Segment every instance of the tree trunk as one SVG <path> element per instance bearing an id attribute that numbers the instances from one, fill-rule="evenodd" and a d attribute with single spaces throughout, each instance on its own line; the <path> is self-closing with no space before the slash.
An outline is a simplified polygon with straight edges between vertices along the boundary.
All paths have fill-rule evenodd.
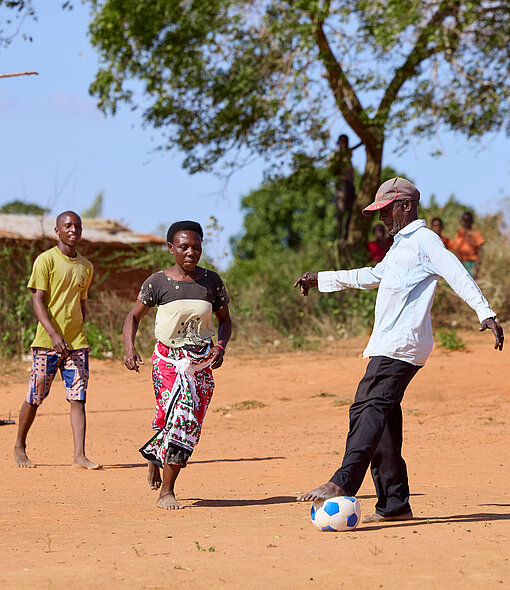
<path id="1" fill-rule="evenodd" d="M 362 215 L 362 209 L 369 205 L 374 200 L 377 190 L 380 185 L 382 162 L 382 145 L 372 149 L 367 147 L 366 154 L 366 164 L 361 183 L 353 209 L 352 216 L 350 222 L 348 244 L 355 248 L 364 248 L 368 241 L 368 237 L 373 218 Z"/>

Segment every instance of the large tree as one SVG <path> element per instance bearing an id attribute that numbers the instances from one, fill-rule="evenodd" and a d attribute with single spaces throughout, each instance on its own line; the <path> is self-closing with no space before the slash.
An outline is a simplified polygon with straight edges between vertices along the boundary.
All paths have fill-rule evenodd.
<path id="1" fill-rule="evenodd" d="M 142 111 L 143 122 L 160 130 L 162 147 L 177 148 L 185 154 L 184 166 L 192 172 L 235 166 L 249 155 L 262 155 L 273 163 L 285 162 L 299 152 L 324 160 L 331 154 L 330 132 L 346 129 L 338 120 L 342 118 L 363 143 L 367 156 L 350 237 L 359 242 L 367 234 L 369 221 L 355 214 L 372 199 L 379 182 L 385 137 L 397 133 L 403 147 L 410 134 L 431 135 L 441 124 L 472 138 L 508 125 L 509 104 L 508 65 L 509 3 L 504 1 L 408 0 L 160 0 L 89 0 L 92 5 L 91 39 L 103 62 L 90 89 L 105 113 L 115 113 L 122 101 Z"/>

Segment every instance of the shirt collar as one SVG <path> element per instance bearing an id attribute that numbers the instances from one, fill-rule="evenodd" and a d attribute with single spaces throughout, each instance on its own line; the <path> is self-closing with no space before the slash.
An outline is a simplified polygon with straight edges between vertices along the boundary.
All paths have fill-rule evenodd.
<path id="1" fill-rule="evenodd" d="M 421 219 L 417 219 L 406 226 L 399 231 L 394 237 L 394 241 L 399 241 L 402 237 L 407 236 L 413 233 L 420 228 L 426 226 L 425 220 Z"/>

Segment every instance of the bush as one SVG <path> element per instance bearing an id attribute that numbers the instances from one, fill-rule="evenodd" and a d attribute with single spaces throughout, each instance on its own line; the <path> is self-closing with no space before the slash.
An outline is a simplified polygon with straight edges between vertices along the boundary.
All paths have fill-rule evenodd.
<path id="1" fill-rule="evenodd" d="M 372 328 L 377 290 L 350 290 L 329 294 L 319 294 L 315 289 L 304 299 L 292 285 L 302 272 L 340 268 L 354 268 L 368 265 L 365 250 L 346 253 L 338 250 L 334 207 L 331 198 L 331 180 L 324 169 L 298 170 L 289 177 L 266 181 L 260 189 L 251 192 L 243 201 L 245 212 L 245 233 L 233 240 L 234 259 L 229 269 L 222 274 L 231 298 L 230 308 L 234 324 L 234 340 L 256 346 L 278 341 L 289 349 L 312 348 L 321 340 L 365 333 Z M 30 346 L 35 330 L 36 320 L 26 285 L 36 253 L 35 249 L 14 244 L 0 249 L 0 350 L 3 355 L 19 354 Z M 485 238 L 484 257 L 478 283 L 502 322 L 510 318 L 510 249 L 508 238 L 501 232 L 502 215 L 490 215 L 475 221 Z M 94 355 L 102 356 L 110 352 L 117 357 L 123 357 L 122 326 L 132 302 L 101 290 L 99 282 L 95 280 L 91 298 L 87 303 L 87 335 Z M 436 328 L 462 328 L 473 327 L 477 320 L 473 313 L 444 282 L 439 281 L 431 317 Z M 169 253 L 162 247 L 153 247 L 129 256 L 112 253 L 102 259 L 103 265 L 112 272 L 122 272 L 118 262 L 127 269 L 132 267 L 159 269 L 170 265 Z M 433 216 L 443 217 L 446 235 L 453 237 L 465 206 L 452 198 L 441 208 L 432 199 L 430 207 L 421 210 L 420 214 L 429 224 Z M 146 357 L 154 345 L 154 319 L 148 316 L 141 322 L 137 338 L 137 347 Z M 457 346 L 454 332 L 444 332 L 443 340 Z M 204 257 L 201 264 L 207 268 L 213 267 Z"/>
<path id="2" fill-rule="evenodd" d="M 86 322 L 85 325 L 86 336 L 90 349 L 90 355 L 94 358 L 103 358 L 112 353 L 113 347 L 110 338 L 103 332 L 102 332 L 98 326 L 90 322 Z"/>
<path id="3" fill-rule="evenodd" d="M 456 329 L 443 329 L 445 328 L 439 330 L 437 337 L 440 346 L 445 349 L 449 351 L 462 350 L 465 348 L 465 344 L 462 339 L 457 333 Z"/>
<path id="4" fill-rule="evenodd" d="M 13 244 L 9 245 L 0 246 L 0 353 L 4 356 L 11 356 L 15 354 L 20 354 L 28 349 L 35 335 L 36 321 L 31 300 L 31 292 L 26 286 L 30 275 L 33 261 L 37 253 L 35 248 Z"/>

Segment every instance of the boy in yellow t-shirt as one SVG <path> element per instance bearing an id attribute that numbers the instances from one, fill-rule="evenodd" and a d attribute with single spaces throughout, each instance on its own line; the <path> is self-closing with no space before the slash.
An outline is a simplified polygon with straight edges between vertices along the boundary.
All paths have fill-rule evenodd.
<path id="1" fill-rule="evenodd" d="M 96 470 L 102 466 L 91 462 L 85 455 L 85 435 L 86 425 L 85 404 L 89 373 L 88 368 L 88 344 L 84 332 L 85 302 L 93 273 L 92 263 L 78 253 L 75 247 L 82 234 L 81 218 L 70 210 L 57 216 L 55 231 L 58 237 L 58 245 L 38 255 L 34 263 L 31 276 L 27 286 L 31 289 L 34 310 L 39 321 L 35 338 L 32 344 L 32 368 L 27 396 L 20 410 L 18 434 L 14 450 L 15 461 L 19 467 L 34 467 L 26 453 L 26 437 L 35 417 L 37 410 L 49 393 L 56 372 L 60 369 L 70 407 L 70 414 L 74 443 L 74 457 L 73 466 Z"/>

